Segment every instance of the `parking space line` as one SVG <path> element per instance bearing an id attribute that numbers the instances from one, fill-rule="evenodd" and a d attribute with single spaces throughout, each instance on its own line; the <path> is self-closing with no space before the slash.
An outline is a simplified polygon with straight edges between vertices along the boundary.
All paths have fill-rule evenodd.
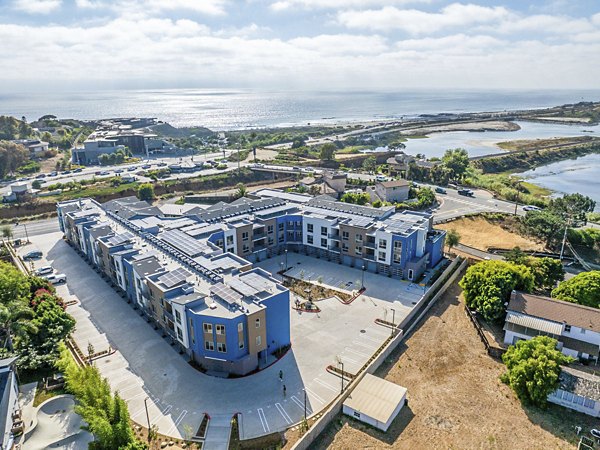
<path id="1" fill-rule="evenodd" d="M 305 387 L 305 389 L 308 395 L 314 397 L 315 400 L 321 404 L 325 404 L 325 400 L 321 397 L 311 390 L 309 388 Z"/>
<path id="2" fill-rule="evenodd" d="M 360 362 L 353 359 L 352 359 L 346 355 L 342 354 L 340 356 L 343 362 L 350 362 L 356 364 L 360 364 Z"/>
<path id="3" fill-rule="evenodd" d="M 270 428 L 263 409 L 262 408 L 258 408 L 257 411 L 264 432 L 270 432 Z"/>
<path id="4" fill-rule="evenodd" d="M 278 410 L 284 419 L 287 423 L 288 424 L 292 424 L 293 422 L 292 420 L 283 407 L 280 403 L 275 403 L 275 405 Z"/>
<path id="5" fill-rule="evenodd" d="M 338 392 L 338 389 L 328 384 L 317 378 L 316 378 L 313 380 L 322 386 L 334 392 Z"/>
<path id="6" fill-rule="evenodd" d="M 356 341 L 352 341 L 352 343 L 366 348 L 372 350 L 378 347 L 374 345 L 369 345 L 363 342 L 358 341 L 354 340 Z"/>
<path id="7" fill-rule="evenodd" d="M 344 351 L 346 351 L 362 357 L 369 357 L 372 356 L 366 353 L 360 352 L 348 347 L 345 347 Z"/>
<path id="8" fill-rule="evenodd" d="M 382 341 L 383 340 L 379 339 L 363 334 L 362 337 L 362 339 L 365 339 L 375 343 L 379 346 L 380 344 L 381 346 Z"/>
<path id="9" fill-rule="evenodd" d="M 291 398 L 294 403 L 303 411 L 304 411 L 305 406 L 303 402 L 300 401 L 297 397 L 293 396 Z M 312 409 L 307 402 L 306 407 L 306 411 L 309 413 L 307 414 L 312 414 Z"/>
<path id="10" fill-rule="evenodd" d="M 168 405 L 165 409 L 161 411 L 161 414 L 164 416 L 168 414 L 171 410 L 172 409 L 172 405 Z"/>
<path id="11" fill-rule="evenodd" d="M 170 436 L 173 431 L 175 431 L 187 413 L 189 411 L 185 410 L 182 410 L 182 411 L 171 427 L 166 434 L 168 436 Z"/>

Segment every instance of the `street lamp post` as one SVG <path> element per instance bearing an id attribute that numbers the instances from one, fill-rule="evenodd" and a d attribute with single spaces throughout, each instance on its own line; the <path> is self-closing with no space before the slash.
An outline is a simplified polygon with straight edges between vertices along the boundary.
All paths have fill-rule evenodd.
<path id="1" fill-rule="evenodd" d="M 307 396 L 306 389 L 303 389 L 304 393 L 304 419 L 306 422 L 307 416 Z"/>
<path id="2" fill-rule="evenodd" d="M 289 270 L 288 269 L 288 250 L 286 249 L 284 250 L 285 256 L 285 271 Z"/>
<path id="3" fill-rule="evenodd" d="M 148 398 L 147 396 L 144 400 L 146 416 L 147 418 L 148 432 L 148 436 L 150 436 L 151 428 L 148 409 L 147 402 Z"/>
<path id="4" fill-rule="evenodd" d="M 29 243 L 30 243 L 28 235 L 27 226 L 26 228 L 26 223 L 23 223 L 23 225 L 26 237 L 26 242 Z M 15 227 L 19 225 L 19 222 L 16 222 L 15 225 Z"/>
<path id="5" fill-rule="evenodd" d="M 394 336 L 395 326 L 395 309 L 391 308 L 390 308 L 393 314 L 393 318 L 392 323 L 393 324 L 391 332 L 391 336 Z"/>
<path id="6" fill-rule="evenodd" d="M 361 290 L 364 289 L 364 280 L 365 272 L 366 268 L 364 264 L 362 266 L 362 273 L 361 286 Z"/>
<path id="7" fill-rule="evenodd" d="M 341 366 L 341 393 L 343 393 L 344 389 L 344 364 L 342 360 L 340 358 L 338 362 Z"/>

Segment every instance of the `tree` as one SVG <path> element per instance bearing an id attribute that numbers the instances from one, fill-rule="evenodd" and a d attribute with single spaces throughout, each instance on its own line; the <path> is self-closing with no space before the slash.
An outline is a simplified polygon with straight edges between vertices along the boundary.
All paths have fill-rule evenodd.
<path id="1" fill-rule="evenodd" d="M 377 168 L 377 161 L 375 157 L 371 156 L 368 156 L 363 162 L 363 169 L 367 171 L 368 172 L 374 172 Z"/>
<path id="2" fill-rule="evenodd" d="M 548 290 L 554 288 L 556 284 L 564 280 L 564 269 L 562 263 L 559 259 L 555 259 L 546 257 L 541 258 L 533 257 L 528 257 L 524 264 L 529 267 L 533 274 L 536 288 L 543 290 Z"/>
<path id="3" fill-rule="evenodd" d="M 9 225 L 4 225 L 2 228 L 2 237 L 6 240 L 12 240 L 13 236 L 13 231 L 11 226 Z"/>
<path id="4" fill-rule="evenodd" d="M 236 191 L 235 195 L 236 199 L 239 198 L 245 197 L 247 194 L 247 190 L 246 186 L 242 183 L 238 183 L 236 186 Z"/>
<path id="5" fill-rule="evenodd" d="M 556 245 L 562 238 L 566 224 L 566 221 L 561 217 L 548 210 L 543 210 L 541 211 L 528 211 L 521 221 L 525 232 L 530 235 L 544 240 L 549 247 Z"/>
<path id="6" fill-rule="evenodd" d="M 447 231 L 445 239 L 446 244 L 448 247 L 448 252 L 450 252 L 452 248 L 459 244 L 461 237 L 459 233 L 454 229 L 451 229 Z"/>
<path id="7" fill-rule="evenodd" d="M 332 143 L 326 143 L 321 147 L 320 152 L 320 159 L 323 160 L 334 160 L 335 158 L 335 153 L 337 149 L 336 145 Z"/>
<path id="8" fill-rule="evenodd" d="M 519 246 L 515 246 L 514 248 L 509 251 L 504 255 L 504 259 L 509 262 L 516 264 L 525 264 L 528 258 L 526 253 L 521 250 Z"/>
<path id="9" fill-rule="evenodd" d="M 552 291 L 552 297 L 558 299 L 596 308 L 600 307 L 600 271 L 590 271 L 588 272 L 583 272 L 568 280 L 561 283 L 557 288 Z"/>
<path id="10" fill-rule="evenodd" d="M 447 150 L 442 158 L 442 165 L 447 168 L 451 175 L 453 179 L 462 179 L 469 165 L 469 158 L 468 154 L 466 150 L 461 148 L 451 149 Z"/>
<path id="11" fill-rule="evenodd" d="M 561 353 L 557 348 L 557 341 L 547 336 L 537 336 L 529 340 L 521 340 L 507 350 L 502 359 L 507 368 L 507 372 L 501 376 L 501 380 L 511 387 L 522 401 L 541 407 L 546 406 L 548 395 L 556 390 L 559 384 L 560 366 L 570 364 L 574 359 Z"/>
<path id="12" fill-rule="evenodd" d="M 589 197 L 583 195 L 578 193 L 567 194 L 562 197 L 551 200 L 549 207 L 548 206 L 549 211 L 561 217 L 565 220 L 569 219 L 576 222 L 581 222 L 585 223 L 587 218 L 587 213 L 594 211 L 596 202 Z"/>
<path id="13" fill-rule="evenodd" d="M 466 304 L 471 309 L 476 309 L 487 321 L 498 321 L 504 316 L 506 309 L 506 304 L 512 291 L 517 290 L 529 292 L 533 289 L 534 283 L 533 275 L 528 267 L 501 261 L 488 260 L 477 263 L 469 268 L 459 284 L 463 288 Z"/>
<path id="14" fill-rule="evenodd" d="M 303 137 L 298 137 L 293 140 L 292 147 L 290 148 L 295 149 L 300 148 L 304 146 L 305 146 L 305 138 Z"/>
<path id="15" fill-rule="evenodd" d="M 14 350 L 13 339 L 27 339 L 29 333 L 37 333 L 37 327 L 30 320 L 33 316 L 33 311 L 25 304 L 19 300 L 13 300 L 6 303 L 0 304 L 0 336 L 2 340 L 2 347 L 7 349 L 10 353 Z"/>
<path id="16" fill-rule="evenodd" d="M 30 294 L 30 284 L 27 278 L 23 276 L 19 270 L 11 264 L 0 261 L 0 304 L 6 305 L 14 301 L 28 302 Z"/>
<path id="17" fill-rule="evenodd" d="M 6 141 L 0 141 L 0 178 L 4 178 L 8 175 L 14 173 L 24 164 L 29 160 L 29 150 L 22 145 Z"/>
<path id="18" fill-rule="evenodd" d="M 137 196 L 140 200 L 145 201 L 151 201 L 155 199 L 155 195 L 153 185 L 149 183 L 144 183 L 139 185 L 137 192 Z"/>

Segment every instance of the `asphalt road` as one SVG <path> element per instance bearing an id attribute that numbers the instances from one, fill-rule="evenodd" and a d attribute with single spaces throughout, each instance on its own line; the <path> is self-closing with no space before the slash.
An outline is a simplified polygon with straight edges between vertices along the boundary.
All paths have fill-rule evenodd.
<path id="1" fill-rule="evenodd" d="M 57 218 L 46 219 L 37 221 L 21 222 L 18 225 L 12 224 L 13 236 L 16 239 L 23 239 L 28 236 L 30 237 L 60 231 L 58 220 Z"/>

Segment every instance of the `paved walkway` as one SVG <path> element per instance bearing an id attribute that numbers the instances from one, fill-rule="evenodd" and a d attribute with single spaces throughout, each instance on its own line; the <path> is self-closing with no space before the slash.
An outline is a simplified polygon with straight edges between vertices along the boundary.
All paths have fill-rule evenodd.
<path id="1" fill-rule="evenodd" d="M 108 345 L 117 350 L 115 354 L 95 360 L 94 364 L 128 403 L 132 420 L 146 425 L 146 402 L 151 424 L 157 424 L 160 433 L 176 438 L 189 437 L 197 430 L 204 412 L 213 417 L 231 418 L 234 413 L 241 413 L 240 436 L 245 439 L 284 430 L 304 417 L 304 392 L 307 393 L 307 414 L 321 411 L 340 391 L 340 378 L 327 372 L 325 368 L 341 359 L 347 371 L 357 371 L 389 335 L 389 330 L 374 323 L 375 318 L 385 318 L 386 310 L 395 309 L 395 320 L 399 322 L 410 310 L 413 301 L 400 295 L 406 291 L 407 285 L 375 274 L 365 274 L 365 284 L 370 283 L 389 296 L 381 298 L 362 296 L 350 305 L 345 305 L 334 299 L 319 302 L 322 312 L 317 314 L 291 312 L 292 350 L 272 366 L 256 374 L 244 378 L 226 379 L 208 376 L 197 371 L 154 329 L 61 239 L 61 233 L 33 237 L 33 244 L 43 251 L 45 258 L 35 263 L 37 267 L 50 263 L 68 277 L 67 286 L 58 286 L 58 293 L 65 298 L 77 298 L 81 303 L 67 308 L 78 320 L 74 339 L 85 353 L 89 341 L 99 352 Z M 337 264 L 314 260 L 324 270 L 342 270 Z M 285 396 L 278 376 L 279 370 L 283 371 L 287 391 Z M 224 429 L 215 434 L 215 441 L 225 434 Z M 221 428 L 214 421 L 213 433 Z M 28 252 L 28 245 L 19 251 Z"/>
<path id="2" fill-rule="evenodd" d="M 232 416 L 225 414 L 218 414 L 211 416 L 204 444 L 204 448 L 213 450 L 228 450 L 229 446 L 229 441 L 231 429 L 231 422 Z"/>

